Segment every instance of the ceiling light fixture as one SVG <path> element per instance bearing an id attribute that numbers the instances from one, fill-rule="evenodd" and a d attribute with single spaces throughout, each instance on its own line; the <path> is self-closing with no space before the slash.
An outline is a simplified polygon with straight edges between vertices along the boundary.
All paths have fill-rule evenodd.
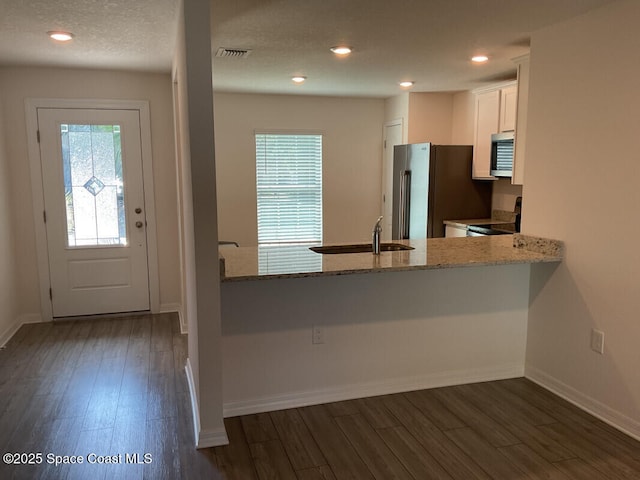
<path id="1" fill-rule="evenodd" d="M 330 48 L 331 51 L 335 54 L 339 56 L 344 56 L 348 55 L 352 52 L 352 48 L 347 46 L 335 46 Z"/>
<path id="2" fill-rule="evenodd" d="M 48 34 L 47 35 L 54 40 L 60 42 L 66 42 L 70 41 L 74 38 L 73 34 L 69 32 L 59 31 L 50 31 L 46 33 Z"/>
<path id="3" fill-rule="evenodd" d="M 471 61 L 475 63 L 483 63 L 487 62 L 489 58 L 485 55 L 476 55 L 471 58 Z"/>
<path id="4" fill-rule="evenodd" d="M 399 83 L 399 85 L 403 88 L 409 88 L 413 86 L 415 82 L 411 81 L 404 81 Z"/>
<path id="5" fill-rule="evenodd" d="M 292 76 L 292 81 L 297 84 L 301 84 L 305 82 L 306 78 L 305 76 L 294 76 L 293 78 Z"/>

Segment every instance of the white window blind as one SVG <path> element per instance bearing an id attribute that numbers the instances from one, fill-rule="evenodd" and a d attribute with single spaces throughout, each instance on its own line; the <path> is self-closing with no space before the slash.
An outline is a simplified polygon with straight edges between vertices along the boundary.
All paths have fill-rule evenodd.
<path id="1" fill-rule="evenodd" d="M 296 243 L 322 243 L 322 135 L 312 134 L 261 134 L 256 134 L 257 211 L 258 215 L 258 243 L 263 245 L 267 244 Z"/>
<path id="2" fill-rule="evenodd" d="M 258 249 L 258 269 L 260 274 L 265 275 L 306 272 L 318 272 L 322 271 L 322 256 L 310 250 L 306 244 L 284 245 L 261 245 Z"/>

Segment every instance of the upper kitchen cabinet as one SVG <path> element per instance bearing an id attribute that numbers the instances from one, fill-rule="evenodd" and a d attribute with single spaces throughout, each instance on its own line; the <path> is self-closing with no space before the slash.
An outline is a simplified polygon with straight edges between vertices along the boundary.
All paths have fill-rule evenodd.
<path id="1" fill-rule="evenodd" d="M 523 185 L 524 177 L 525 149 L 526 142 L 527 124 L 529 84 L 529 55 L 525 55 L 520 57 L 515 58 L 514 61 L 517 65 L 517 100 L 516 131 L 514 149 L 514 155 L 512 184 L 517 185 Z"/>
<path id="2" fill-rule="evenodd" d="M 499 132 L 516 131 L 517 104 L 518 92 L 517 84 L 512 86 L 500 89 L 500 105 L 499 128 Z"/>
<path id="3" fill-rule="evenodd" d="M 473 171 L 473 179 L 496 179 L 490 174 L 491 134 L 515 130 L 517 107 L 517 85 L 515 81 L 473 91 L 475 98 L 474 148 Z"/>

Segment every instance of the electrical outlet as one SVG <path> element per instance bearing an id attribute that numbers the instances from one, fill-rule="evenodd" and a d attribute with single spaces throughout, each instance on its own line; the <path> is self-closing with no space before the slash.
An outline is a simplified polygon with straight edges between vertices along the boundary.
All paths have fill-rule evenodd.
<path id="1" fill-rule="evenodd" d="M 604 354 L 604 332 L 592 328 L 591 333 L 591 349 L 600 354 Z"/>
<path id="2" fill-rule="evenodd" d="M 325 340 L 324 329 L 322 326 L 317 326 L 317 325 L 312 327 L 312 344 L 323 344 Z"/>

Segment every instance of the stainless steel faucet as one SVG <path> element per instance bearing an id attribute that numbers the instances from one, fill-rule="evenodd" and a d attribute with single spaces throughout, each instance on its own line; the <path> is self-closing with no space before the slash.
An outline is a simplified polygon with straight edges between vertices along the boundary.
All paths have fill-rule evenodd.
<path id="1" fill-rule="evenodd" d="M 377 221 L 373 229 L 372 236 L 372 251 L 374 255 L 380 255 L 381 250 L 380 245 L 381 238 L 382 228 L 381 222 L 384 216 L 380 216 Z"/>

